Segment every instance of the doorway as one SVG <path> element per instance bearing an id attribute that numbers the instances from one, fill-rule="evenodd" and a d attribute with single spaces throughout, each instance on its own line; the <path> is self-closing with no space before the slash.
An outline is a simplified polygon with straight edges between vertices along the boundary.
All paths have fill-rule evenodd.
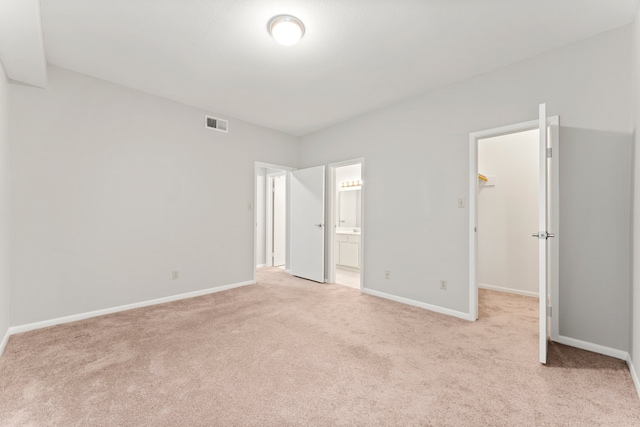
<path id="1" fill-rule="evenodd" d="M 531 232 L 538 229 L 538 209 L 539 129 L 525 131 L 479 139 L 477 143 L 478 151 L 477 235 L 478 255 L 477 283 L 479 288 L 534 297 L 538 299 L 538 241 L 531 238 Z"/>
<path id="2" fill-rule="evenodd" d="M 330 209 L 332 226 L 329 230 L 329 245 L 331 254 L 329 258 L 329 281 L 358 289 L 362 289 L 363 251 L 363 163 L 362 159 L 345 162 L 330 165 Z"/>
<path id="3" fill-rule="evenodd" d="M 558 291 L 559 275 L 559 238 L 558 234 L 559 216 L 559 117 L 546 117 L 546 104 L 540 104 L 539 109 L 539 116 L 538 120 L 477 132 L 470 134 L 470 164 L 469 223 L 469 316 L 472 321 L 478 319 L 478 242 L 479 238 L 478 223 L 478 205 L 480 182 L 486 183 L 490 182 L 490 177 L 482 174 L 478 167 L 478 159 L 479 141 L 489 138 L 515 134 L 539 128 L 538 138 L 538 226 L 530 232 L 529 236 L 535 237 L 538 245 L 539 341 L 540 363 L 546 364 L 548 339 L 556 341 L 559 335 Z M 495 179 L 494 184 L 500 183 L 499 179 Z"/>
<path id="4" fill-rule="evenodd" d="M 286 226 L 287 222 L 286 207 L 286 173 L 282 171 L 268 172 L 272 170 L 270 168 L 266 175 L 266 210 L 265 214 L 266 232 L 266 246 L 265 251 L 266 266 L 280 267 L 284 268 L 286 261 Z"/>
<path id="5" fill-rule="evenodd" d="M 295 168 L 260 162 L 255 162 L 254 171 L 254 223 L 255 227 L 254 240 L 254 281 L 256 280 L 255 269 L 274 266 L 289 270 L 290 257 L 289 238 L 290 233 L 289 216 L 289 185 L 290 173 Z"/>

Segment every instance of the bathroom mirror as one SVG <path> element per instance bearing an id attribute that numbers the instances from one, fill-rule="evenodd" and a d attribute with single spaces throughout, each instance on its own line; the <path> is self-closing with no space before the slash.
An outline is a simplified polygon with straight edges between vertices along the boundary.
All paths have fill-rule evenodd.
<path id="1" fill-rule="evenodd" d="M 356 190 L 340 191 L 339 196 L 339 222 L 338 227 L 350 227 L 359 228 L 361 227 L 360 220 L 361 198 L 361 189 Z"/>

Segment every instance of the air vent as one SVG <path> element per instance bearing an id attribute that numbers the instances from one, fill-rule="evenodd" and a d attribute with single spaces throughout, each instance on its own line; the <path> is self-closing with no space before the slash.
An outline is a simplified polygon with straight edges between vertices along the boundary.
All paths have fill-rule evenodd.
<path id="1" fill-rule="evenodd" d="M 223 119 L 216 118 L 211 116 L 205 116 L 205 126 L 206 128 L 215 130 L 227 133 L 228 131 L 228 121 Z"/>

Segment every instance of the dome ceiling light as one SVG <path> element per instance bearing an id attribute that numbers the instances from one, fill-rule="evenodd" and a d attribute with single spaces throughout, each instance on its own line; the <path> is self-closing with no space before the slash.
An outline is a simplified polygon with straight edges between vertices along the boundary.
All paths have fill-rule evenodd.
<path id="1" fill-rule="evenodd" d="M 296 44 L 301 39 L 305 32 L 304 24 L 296 17 L 289 15 L 279 15 L 274 17 L 269 21 L 268 28 L 270 34 L 280 45 L 289 46 Z"/>

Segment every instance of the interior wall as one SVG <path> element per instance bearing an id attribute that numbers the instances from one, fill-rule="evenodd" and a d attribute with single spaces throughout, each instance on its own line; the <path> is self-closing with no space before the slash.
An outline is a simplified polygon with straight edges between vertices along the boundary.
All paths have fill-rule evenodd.
<path id="1" fill-rule="evenodd" d="M 10 206 L 9 169 L 10 171 L 9 152 L 10 147 L 9 138 L 9 93 L 7 77 L 5 71 L 0 61 L 0 343 L 2 343 L 10 325 L 10 272 L 9 268 L 10 250 Z"/>
<path id="2" fill-rule="evenodd" d="M 295 166 L 298 160 L 298 139 L 294 137 L 230 118 L 229 134 L 205 129 L 204 116 L 207 112 L 59 68 L 49 67 L 49 88 L 45 90 L 11 84 L 10 111 L 13 178 L 12 182 L 14 218 L 12 256 L 11 325 L 19 325 L 215 287 L 252 281 L 254 272 L 254 173 L 256 160 Z M 171 280 L 172 270 L 179 270 L 179 279 Z"/>
<path id="3" fill-rule="evenodd" d="M 332 163 L 345 159 L 362 157 L 366 159 L 364 196 L 367 204 L 364 288 L 458 312 L 469 313 L 469 213 L 467 207 L 458 208 L 458 198 L 469 199 L 469 133 L 537 119 L 539 103 L 547 102 L 549 114 L 561 116 L 560 145 L 560 217 L 562 232 L 560 260 L 560 333 L 565 336 L 621 350 L 628 350 L 629 344 L 631 128 L 631 27 L 627 26 L 427 94 L 373 112 L 301 138 L 301 167 Z M 448 280 L 448 290 L 440 290 L 440 280 Z M 385 270 L 391 271 L 391 279 L 385 279 Z"/>
<path id="4" fill-rule="evenodd" d="M 534 130 L 485 139 L 478 141 L 478 172 L 492 178 L 486 183 L 480 181 L 478 199 L 478 281 L 482 286 L 494 289 L 538 296 L 538 240 L 531 237 L 532 233 L 538 230 L 538 214 L 539 134 L 538 130 Z"/>
<path id="5" fill-rule="evenodd" d="M 640 9 L 638 10 L 633 28 L 633 113 L 634 135 L 634 183 L 633 187 L 634 191 L 633 198 L 634 202 L 633 229 L 633 269 L 632 306 L 631 338 L 632 342 L 631 355 L 633 364 L 636 370 L 640 369 L 640 133 L 638 130 L 640 123 Z"/>

